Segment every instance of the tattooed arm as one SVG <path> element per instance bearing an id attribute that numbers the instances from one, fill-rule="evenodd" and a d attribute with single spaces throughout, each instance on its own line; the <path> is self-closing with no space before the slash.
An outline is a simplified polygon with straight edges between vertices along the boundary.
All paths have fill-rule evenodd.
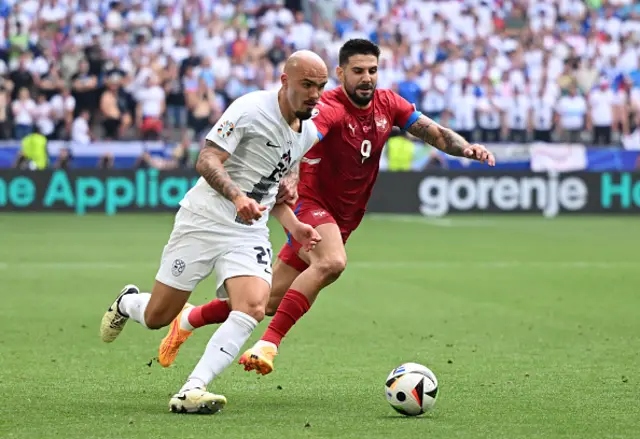
<path id="1" fill-rule="evenodd" d="M 422 115 L 408 128 L 408 132 L 435 147 L 452 156 L 464 156 L 464 150 L 469 144 L 464 138 L 453 131 L 440 125 L 426 116 Z"/>
<path id="2" fill-rule="evenodd" d="M 300 162 L 298 162 L 290 169 L 289 173 L 285 175 L 283 179 L 286 179 L 289 183 L 297 185 L 298 184 L 300 175 L 299 176 L 300 168 Z"/>
<path id="3" fill-rule="evenodd" d="M 230 154 L 213 142 L 207 139 L 205 145 L 199 155 L 196 165 L 197 172 L 207 181 L 210 186 L 229 200 L 233 202 L 240 196 L 244 195 L 236 183 L 232 181 L 222 164 L 229 158 Z"/>
<path id="4" fill-rule="evenodd" d="M 285 203 L 290 205 L 294 205 L 297 200 L 298 196 L 297 191 L 297 187 L 299 180 L 299 168 L 300 166 L 298 162 L 280 181 L 279 186 L 279 190 L 276 199 L 276 204 Z"/>
<path id="5" fill-rule="evenodd" d="M 420 115 L 418 119 L 408 128 L 408 132 L 429 144 L 452 156 L 466 157 L 483 162 L 487 161 L 490 166 L 495 166 L 495 160 L 492 154 L 483 146 L 474 144 L 470 144 L 461 136 L 450 129 L 443 127 L 434 121 L 424 115 Z"/>

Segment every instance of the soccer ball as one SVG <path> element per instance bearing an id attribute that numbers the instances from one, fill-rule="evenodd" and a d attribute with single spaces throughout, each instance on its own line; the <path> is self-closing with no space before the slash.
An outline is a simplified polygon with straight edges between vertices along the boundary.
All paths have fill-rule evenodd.
<path id="1" fill-rule="evenodd" d="M 385 392 L 387 400 L 396 411 L 407 416 L 418 416 L 433 408 L 436 401 L 438 390 L 438 382 L 434 373 L 428 368 L 422 365 L 415 363 L 405 363 L 391 371 L 385 383 Z"/>

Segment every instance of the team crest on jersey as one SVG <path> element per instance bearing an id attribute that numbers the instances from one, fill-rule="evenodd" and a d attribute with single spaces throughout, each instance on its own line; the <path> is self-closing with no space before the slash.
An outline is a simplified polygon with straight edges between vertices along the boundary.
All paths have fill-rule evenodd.
<path id="1" fill-rule="evenodd" d="M 222 139 L 226 138 L 230 136 L 234 130 L 235 126 L 233 122 L 227 120 L 223 122 L 218 126 L 217 131 L 218 136 L 222 138 Z"/>
<path id="2" fill-rule="evenodd" d="M 387 119 L 383 116 L 375 119 L 375 122 L 377 130 L 383 132 L 387 131 L 387 127 L 388 123 Z"/>
<path id="3" fill-rule="evenodd" d="M 315 118 L 319 113 L 320 111 L 317 107 L 313 109 L 311 115 L 311 119 Z"/>

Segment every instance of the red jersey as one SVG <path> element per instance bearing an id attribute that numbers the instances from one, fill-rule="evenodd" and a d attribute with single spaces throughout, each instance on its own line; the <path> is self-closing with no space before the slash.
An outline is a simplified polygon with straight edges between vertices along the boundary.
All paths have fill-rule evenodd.
<path id="1" fill-rule="evenodd" d="M 383 148 L 390 135 L 393 125 L 405 130 L 416 121 L 421 113 L 417 111 L 413 105 L 391 90 L 376 90 L 370 106 L 366 109 L 361 109 L 353 105 L 340 86 L 323 94 L 313 117 L 320 140 L 305 156 L 301 161 L 298 191 L 301 197 L 311 199 L 329 212 L 343 229 L 354 230 L 363 218 L 379 169 L 379 163 Z"/>

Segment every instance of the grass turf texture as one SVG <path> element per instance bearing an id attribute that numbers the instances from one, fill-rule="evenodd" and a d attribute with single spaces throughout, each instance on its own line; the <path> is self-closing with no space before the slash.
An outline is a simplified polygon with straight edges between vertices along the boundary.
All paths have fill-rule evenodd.
<path id="1" fill-rule="evenodd" d="M 213 438 L 380 438 L 401 437 L 456 438 L 632 438 L 640 431 L 640 378 L 639 263 L 640 224 L 637 219 L 591 218 L 457 218 L 431 221 L 413 217 L 369 217 L 347 246 L 350 264 L 340 281 L 330 287 L 285 340 L 273 374 L 259 378 L 234 363 L 210 388 L 229 397 L 229 404 L 221 414 L 208 417 L 170 414 L 167 406 L 170 395 L 177 391 L 199 358 L 214 327 L 202 329 L 185 344 L 174 366 L 164 370 L 156 363 L 149 364 L 165 331 L 147 331 L 130 321 L 120 338 L 111 345 L 100 343 L 98 331 L 101 316 L 125 282 L 149 290 L 174 217 L 166 215 L 85 216 L 21 214 L 0 216 L 0 275 L 2 282 L 0 357 L 0 387 L 4 401 L 0 408 L 0 438 Z M 421 418 L 405 418 L 395 413 L 384 399 L 384 381 L 389 371 L 406 360 L 427 364 L 439 377 L 441 389 L 435 410 Z M 211 278 L 191 298 L 197 305 L 214 296 L 214 284 Z M 273 227 L 274 250 L 283 242 L 283 233 Z M 263 321 L 249 342 L 255 341 L 267 325 Z"/>

